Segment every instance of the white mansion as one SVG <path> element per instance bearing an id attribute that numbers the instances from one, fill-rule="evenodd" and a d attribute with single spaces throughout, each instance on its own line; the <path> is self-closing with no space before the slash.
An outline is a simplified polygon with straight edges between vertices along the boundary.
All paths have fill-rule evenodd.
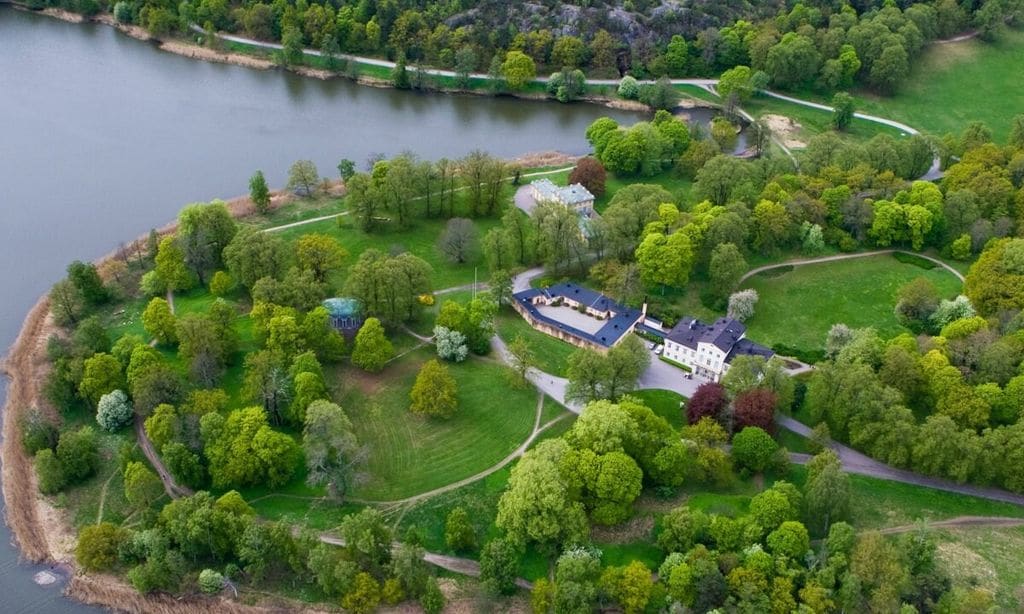
<path id="1" fill-rule="evenodd" d="M 768 358 L 774 355 L 773 351 L 745 338 L 746 328 L 743 324 L 733 318 L 720 318 L 709 326 L 692 317 L 683 317 L 665 337 L 663 357 L 689 367 L 697 375 L 717 382 L 728 370 L 731 362 L 736 356 L 747 355 L 759 355 Z"/>

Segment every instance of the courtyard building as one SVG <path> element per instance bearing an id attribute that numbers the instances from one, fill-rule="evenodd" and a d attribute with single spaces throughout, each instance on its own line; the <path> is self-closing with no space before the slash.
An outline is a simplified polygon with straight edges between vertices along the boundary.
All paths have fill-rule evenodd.
<path id="1" fill-rule="evenodd" d="M 640 309 L 627 307 L 600 293 L 570 282 L 566 282 L 543 288 L 532 288 L 514 294 L 513 306 L 535 329 L 579 347 L 591 348 L 603 352 L 616 345 L 643 320 L 646 306 Z"/>

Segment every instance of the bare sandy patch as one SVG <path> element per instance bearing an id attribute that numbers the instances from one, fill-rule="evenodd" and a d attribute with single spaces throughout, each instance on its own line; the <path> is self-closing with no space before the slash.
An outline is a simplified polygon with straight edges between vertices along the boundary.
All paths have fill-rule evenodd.
<path id="1" fill-rule="evenodd" d="M 586 98 L 589 100 L 600 103 L 609 108 L 631 111 L 645 112 L 649 110 L 648 106 L 637 101 L 620 99 L 594 98 Z"/>
<path id="2" fill-rule="evenodd" d="M 172 53 L 195 59 L 244 66 L 250 68 L 265 70 L 276 66 L 271 61 L 237 53 L 227 53 L 178 41 L 165 41 L 160 44 L 160 49 Z"/>
<path id="3" fill-rule="evenodd" d="M 623 544 L 630 543 L 651 538 L 654 526 L 654 517 L 649 515 L 635 517 L 626 523 L 609 527 L 595 526 L 591 532 L 594 539 L 600 543 Z"/>
<path id="4" fill-rule="evenodd" d="M 787 148 L 805 148 L 807 144 L 797 137 L 803 126 L 791 118 L 785 116 L 773 114 L 765 114 L 760 117 L 767 125 L 773 134 L 782 141 Z"/>

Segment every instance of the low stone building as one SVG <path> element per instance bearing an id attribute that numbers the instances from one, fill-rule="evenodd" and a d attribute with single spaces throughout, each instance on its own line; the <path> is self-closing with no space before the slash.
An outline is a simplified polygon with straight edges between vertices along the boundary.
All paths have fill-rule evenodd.
<path id="1" fill-rule="evenodd" d="M 673 327 L 665 337 L 663 356 L 670 360 L 684 365 L 689 368 L 697 375 L 717 382 L 728 371 L 730 364 L 735 357 L 745 355 L 757 355 L 769 358 L 775 355 L 772 350 L 745 338 L 746 326 L 733 318 L 720 318 L 710 325 L 691 317 L 684 317 Z"/>
<path id="2" fill-rule="evenodd" d="M 624 306 L 596 291 L 571 283 L 561 283 L 546 288 L 525 290 L 514 294 L 513 306 L 535 329 L 574 345 L 604 352 L 617 344 L 643 320 L 646 308 L 636 309 Z"/>

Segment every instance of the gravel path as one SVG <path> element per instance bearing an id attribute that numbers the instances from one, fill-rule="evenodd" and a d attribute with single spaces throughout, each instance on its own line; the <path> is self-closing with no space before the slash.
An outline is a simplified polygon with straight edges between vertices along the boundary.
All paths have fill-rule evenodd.
<path id="1" fill-rule="evenodd" d="M 838 442 L 833 442 L 830 447 L 836 452 L 846 472 L 909 484 L 996 501 L 1011 503 L 1024 506 L 1024 496 L 997 488 L 961 484 L 941 478 L 921 475 L 910 471 L 895 468 L 871 458 Z M 777 415 L 776 422 L 782 426 L 801 435 L 808 436 L 812 433 L 808 426 L 789 416 Z M 811 455 L 792 453 L 790 458 L 794 463 L 804 464 L 810 460 Z"/>
<path id="2" fill-rule="evenodd" d="M 922 254 L 898 249 L 885 249 L 866 252 L 828 256 L 816 258 L 794 260 L 758 267 L 747 272 L 740 278 L 738 283 L 742 283 L 749 278 L 761 272 L 791 266 L 797 266 L 881 255 L 895 253 L 901 253 L 919 257 L 930 261 L 942 267 L 963 282 L 965 281 L 964 275 L 948 264 L 936 258 Z"/>

